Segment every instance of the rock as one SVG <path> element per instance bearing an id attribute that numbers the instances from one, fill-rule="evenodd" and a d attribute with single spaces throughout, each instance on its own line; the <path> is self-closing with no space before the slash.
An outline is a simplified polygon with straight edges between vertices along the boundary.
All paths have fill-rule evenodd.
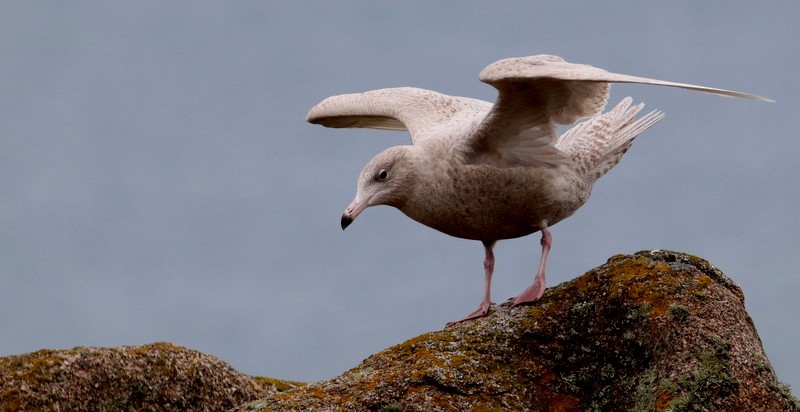
<path id="1" fill-rule="evenodd" d="M 0 412 L 29 411 L 213 411 L 228 409 L 241 403 L 297 386 L 297 383 L 265 378 L 256 378 L 239 373 L 223 362 L 209 355 L 167 343 L 155 343 L 150 345 L 109 348 L 96 348 L 80 347 L 68 350 L 42 350 L 27 354 L 0 358 Z"/>
<path id="2" fill-rule="evenodd" d="M 111 348 L 76 348 L 68 350 L 43 350 L 27 354 L 0 358 L 0 411 L 217 411 L 234 407 L 234 411 L 558 411 L 800 411 L 800 406 L 787 387 L 778 381 L 745 308 L 741 289 L 704 259 L 669 251 L 645 251 L 629 256 L 615 255 L 605 264 L 572 281 L 547 290 L 543 298 L 530 306 L 518 308 L 493 307 L 489 316 L 423 335 L 369 357 L 362 364 L 338 377 L 305 386 L 299 383 L 244 375 L 214 357 L 167 343 Z"/>
<path id="3" fill-rule="evenodd" d="M 780 383 L 764 352 L 753 323 L 744 308 L 744 297 L 740 288 L 707 261 L 689 255 L 667 251 L 646 251 L 627 256 L 613 256 L 607 263 L 570 282 L 548 289 L 543 298 L 528 307 L 514 308 L 494 307 L 488 316 L 420 336 L 376 354 L 339 377 L 282 392 L 239 406 L 235 411 L 507 411 L 583 411 L 587 410 L 660 411 L 799 411 L 800 407 L 785 385 Z"/>

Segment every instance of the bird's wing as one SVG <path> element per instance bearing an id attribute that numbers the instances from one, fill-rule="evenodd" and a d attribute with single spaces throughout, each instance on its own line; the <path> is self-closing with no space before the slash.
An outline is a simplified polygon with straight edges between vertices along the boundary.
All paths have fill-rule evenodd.
<path id="1" fill-rule="evenodd" d="M 339 95 L 327 98 L 313 107 L 307 115 L 307 122 L 335 128 L 367 128 L 389 130 L 408 130 L 411 136 L 412 142 L 417 143 L 430 135 L 432 130 L 449 122 L 465 120 L 471 118 L 481 118 L 493 107 L 491 103 L 475 99 L 451 96 L 420 88 L 402 87 L 375 90 L 362 93 Z"/>
<path id="2" fill-rule="evenodd" d="M 557 141 L 556 124 L 571 124 L 579 119 L 599 114 L 607 103 L 610 83 L 615 82 L 648 84 L 674 87 L 727 96 L 769 101 L 770 99 L 746 93 L 689 84 L 672 82 L 614 73 L 587 65 L 569 63 L 556 56 L 540 55 L 528 57 L 503 59 L 488 66 L 480 72 L 479 79 L 495 87 L 499 92 L 497 101 L 475 132 L 464 142 L 470 161 L 474 163 L 490 163 L 500 166 L 531 166 L 563 163 L 567 157 L 552 146 Z"/>

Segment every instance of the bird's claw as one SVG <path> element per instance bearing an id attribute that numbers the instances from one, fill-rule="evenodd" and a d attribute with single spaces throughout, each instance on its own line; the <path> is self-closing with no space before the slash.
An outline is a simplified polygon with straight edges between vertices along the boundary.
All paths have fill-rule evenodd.
<path id="1" fill-rule="evenodd" d="M 476 310 L 472 312 L 462 319 L 455 321 L 446 323 L 446 326 L 449 327 L 463 322 L 469 320 L 481 317 L 486 315 L 494 304 L 493 302 L 483 302 Z"/>
<path id="2" fill-rule="evenodd" d="M 502 305 L 505 307 L 515 307 L 532 303 L 538 300 L 544 295 L 545 285 L 544 277 L 537 276 L 533 284 L 527 288 L 519 295 L 510 299 Z"/>

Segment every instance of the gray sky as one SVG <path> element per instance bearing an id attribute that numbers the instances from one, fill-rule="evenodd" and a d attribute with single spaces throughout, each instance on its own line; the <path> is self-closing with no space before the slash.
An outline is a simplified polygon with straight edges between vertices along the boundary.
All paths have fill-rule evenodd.
<path id="1" fill-rule="evenodd" d="M 326 96 L 393 86 L 414 86 L 493 101 L 495 89 L 476 80 L 485 65 L 502 58 L 547 53 L 617 72 L 732 89 L 769 96 L 778 102 L 770 104 L 647 86 L 614 85 L 611 104 L 628 95 L 666 113 L 668 118 L 639 137 L 620 165 L 599 181 L 589 202 L 572 217 L 552 228 L 554 243 L 547 274 L 551 286 L 574 278 L 616 254 L 663 247 L 706 257 L 743 287 L 747 306 L 780 379 L 800 389 L 798 249 L 800 185 L 797 180 L 800 39 L 799 2 L 623 2 L 481 3 L 429 2 L 100 2 L 5 2 L 0 4 L 0 349 L 0 355 L 78 346 L 108 346 L 168 341 L 218 356 L 242 372 L 303 381 L 333 377 L 375 352 L 458 319 L 476 307 L 481 296 L 483 251 L 480 242 L 452 238 L 418 224 L 389 207 L 368 209 L 345 233 L 339 227 L 340 214 L 354 195 L 357 174 L 368 159 L 386 147 L 409 142 L 406 133 L 326 129 L 304 123 L 308 109 Z M 517 294 L 531 281 L 539 258 L 539 234 L 499 243 L 493 295 L 497 303 Z"/>

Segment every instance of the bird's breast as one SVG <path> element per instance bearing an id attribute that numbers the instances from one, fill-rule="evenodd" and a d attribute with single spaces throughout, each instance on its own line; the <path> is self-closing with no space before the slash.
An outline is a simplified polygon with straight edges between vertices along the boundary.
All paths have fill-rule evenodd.
<path id="1" fill-rule="evenodd" d="M 483 165 L 466 165 L 449 171 L 444 179 L 442 175 L 419 179 L 414 193 L 400 210 L 413 219 L 437 230 L 456 237 L 479 240 L 498 240 L 524 236 L 539 230 L 542 224 L 552 225 L 574 213 L 588 198 L 590 190 L 582 179 L 570 172 L 554 168 L 499 168 Z"/>

